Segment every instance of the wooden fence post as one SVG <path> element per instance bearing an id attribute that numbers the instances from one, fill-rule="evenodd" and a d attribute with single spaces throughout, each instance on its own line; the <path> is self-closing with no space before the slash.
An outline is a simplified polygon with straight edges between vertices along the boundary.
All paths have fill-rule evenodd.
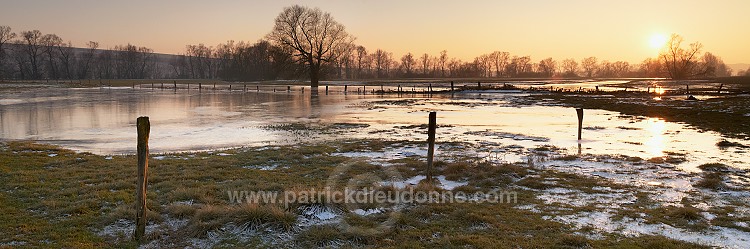
<path id="1" fill-rule="evenodd" d="M 432 171 L 434 152 L 435 135 L 436 129 L 436 112 L 429 112 L 428 139 L 428 143 L 427 166 L 427 181 L 432 185 Z"/>
<path id="2" fill-rule="evenodd" d="M 581 140 L 582 125 L 583 119 L 583 108 L 576 108 L 576 110 L 578 118 L 578 140 Z"/>
<path id="3" fill-rule="evenodd" d="M 451 91 L 454 91 L 454 83 L 452 80 L 450 83 Z"/>
<path id="4" fill-rule="evenodd" d="M 141 242 L 144 234 L 145 234 L 146 218 L 146 214 L 147 210 L 146 205 L 147 181 L 148 177 L 148 156 L 149 154 L 148 143 L 150 132 L 150 125 L 149 118 L 144 116 L 137 118 L 137 169 L 136 204 L 136 227 L 134 233 L 135 240 Z"/>

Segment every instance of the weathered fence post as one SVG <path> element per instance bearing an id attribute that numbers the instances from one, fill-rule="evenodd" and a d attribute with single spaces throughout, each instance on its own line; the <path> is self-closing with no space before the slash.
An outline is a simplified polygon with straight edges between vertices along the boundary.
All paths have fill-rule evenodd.
<path id="1" fill-rule="evenodd" d="M 436 129 L 436 112 L 431 112 L 429 113 L 428 136 L 428 143 L 427 166 L 427 181 L 432 185 L 432 171 L 434 152 L 435 135 Z"/>
<path id="2" fill-rule="evenodd" d="M 290 92 L 291 91 L 291 87 L 289 86 L 287 86 L 287 92 Z"/>
<path id="3" fill-rule="evenodd" d="M 366 87 L 367 86 L 363 85 L 363 94 L 366 94 Z"/>
<path id="4" fill-rule="evenodd" d="M 229 88 L 230 93 L 232 90 L 232 86 L 230 83 Z"/>
<path id="5" fill-rule="evenodd" d="M 723 87 L 723 82 L 719 87 L 717 93 L 717 94 L 721 94 L 721 91 Z"/>
<path id="6" fill-rule="evenodd" d="M 478 87 L 476 88 L 479 90 L 481 90 L 481 83 L 479 82 L 477 82 Z"/>
<path id="7" fill-rule="evenodd" d="M 247 85 L 245 84 L 243 84 L 243 92 L 246 92 L 247 90 Z"/>
<path id="8" fill-rule="evenodd" d="M 137 118 L 137 169 L 136 204 L 136 227 L 134 233 L 134 239 L 140 242 L 145 234 L 146 218 L 146 214 L 147 210 L 146 205 L 147 181 L 148 177 L 148 156 L 149 154 L 148 143 L 150 132 L 150 122 L 147 116 Z"/>
<path id="9" fill-rule="evenodd" d="M 451 91 L 454 91 L 454 83 L 452 80 L 450 83 Z"/>
<path id="10" fill-rule="evenodd" d="M 203 91 L 202 90 L 202 83 L 199 83 L 199 92 Z"/>
<path id="11" fill-rule="evenodd" d="M 345 84 L 344 93 L 348 92 L 347 91 L 348 86 L 346 85 Z"/>
<path id="12" fill-rule="evenodd" d="M 583 108 L 576 108 L 576 110 L 578 118 L 578 140 L 581 140 L 582 125 L 583 119 Z"/>
<path id="13" fill-rule="evenodd" d="M 326 85 L 325 88 L 325 94 L 328 95 L 328 85 Z"/>
<path id="14" fill-rule="evenodd" d="M 162 91 L 164 88 L 164 84 L 162 81 L 161 86 Z"/>

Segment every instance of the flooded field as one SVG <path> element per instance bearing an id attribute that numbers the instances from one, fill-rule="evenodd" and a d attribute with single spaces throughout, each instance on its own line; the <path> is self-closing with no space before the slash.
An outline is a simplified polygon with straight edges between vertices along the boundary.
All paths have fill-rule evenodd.
<path id="1" fill-rule="evenodd" d="M 365 158 L 378 167 L 399 167 L 399 160 L 423 160 L 426 154 L 426 127 L 428 112 L 437 111 L 437 137 L 436 160 L 448 164 L 472 160 L 493 165 L 521 165 L 528 170 L 527 176 L 510 176 L 518 190 L 533 192 L 533 198 L 513 207 L 518 211 L 538 214 L 545 220 L 569 225 L 581 230 L 587 238 L 597 240 L 609 233 L 621 233 L 627 236 L 656 235 L 688 242 L 734 248 L 750 246 L 748 193 L 750 161 L 747 140 L 655 117 L 628 115 L 618 112 L 594 109 L 584 109 L 583 140 L 577 140 L 577 119 L 575 109 L 540 93 L 514 90 L 468 91 L 430 95 L 417 91 L 405 94 L 361 94 L 366 90 L 351 86 L 346 93 L 341 85 L 313 95 L 299 87 L 266 86 L 257 90 L 171 90 L 131 88 L 52 89 L 6 91 L 0 100 L 0 137 L 4 140 L 32 140 L 105 156 L 105 160 L 117 160 L 117 155 L 134 153 L 136 138 L 135 119 L 140 116 L 149 116 L 151 121 L 150 147 L 153 160 L 168 163 L 179 160 L 214 158 L 217 162 L 246 153 L 259 153 L 287 148 L 300 149 L 326 144 L 335 148 L 331 154 L 304 156 L 303 160 L 330 157 Z M 347 214 L 336 210 L 305 210 L 299 227 L 340 222 Z M 282 163 L 277 154 L 268 154 L 275 160 L 246 165 L 233 169 L 257 172 L 296 171 L 295 166 Z M 471 176 L 457 177 L 445 173 L 436 177 L 441 189 L 466 189 L 476 185 Z M 97 233 L 116 237 L 131 230 L 127 220 L 118 220 Z M 401 188 L 418 184 L 425 176 L 416 171 L 402 179 L 388 180 L 391 185 Z M 696 213 L 685 223 L 662 215 L 685 210 Z M 712 173 L 722 173 L 719 184 L 707 189 L 701 185 Z M 218 245 L 222 236 L 194 240 L 191 245 Z M 591 178 L 603 179 L 607 184 L 581 187 L 578 182 Z M 375 143 L 358 150 L 344 149 L 349 141 Z M 366 216 L 378 209 L 355 209 L 354 214 Z M 573 182 L 557 174 L 573 174 L 583 178 Z M 281 234 L 267 243 L 286 243 Z M 396 141 L 377 146 L 379 140 Z M 59 157 L 55 152 L 43 157 Z M 190 200 L 188 206 L 201 207 Z M 160 225 L 172 229 L 172 225 Z"/>
<path id="2" fill-rule="evenodd" d="M 282 91 L 178 91 L 119 88 L 93 89 L 49 89 L 6 94 L 0 102 L 1 139 L 34 140 L 98 154 L 134 153 L 135 119 L 139 116 L 149 116 L 152 124 L 151 151 L 158 153 L 204 150 L 270 144 L 292 144 L 313 139 L 324 140 L 350 137 L 357 138 L 376 137 L 385 139 L 424 140 L 427 111 L 438 111 L 438 140 L 482 144 L 480 153 L 500 153 L 509 160 L 522 160 L 521 156 L 508 149 L 515 146 L 528 147 L 551 145 L 586 154 L 613 154 L 648 159 L 656 157 L 679 157 L 685 170 L 696 171 L 695 166 L 709 162 L 719 162 L 742 168 L 750 168 L 750 156 L 741 148 L 720 148 L 715 145 L 722 140 L 743 142 L 723 137 L 718 133 L 699 130 L 684 124 L 667 122 L 658 118 L 630 116 L 604 110 L 585 110 L 583 140 L 576 140 L 577 119 L 575 109 L 560 106 L 550 102 L 529 103 L 523 99 L 530 93 L 501 92 L 483 93 L 376 95 L 344 94 L 339 87 L 315 96 L 296 89 L 290 92 Z"/>

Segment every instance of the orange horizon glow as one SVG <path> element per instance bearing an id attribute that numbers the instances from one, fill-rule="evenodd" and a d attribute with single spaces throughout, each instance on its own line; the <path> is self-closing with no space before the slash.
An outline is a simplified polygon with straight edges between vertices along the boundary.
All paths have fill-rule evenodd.
<path id="1" fill-rule="evenodd" d="M 625 61 L 635 65 L 657 55 L 664 39 L 673 33 L 680 34 L 687 43 L 702 42 L 705 51 L 719 56 L 727 63 L 750 63 L 750 49 L 746 45 L 750 39 L 750 34 L 740 29 L 747 23 L 744 10 L 750 9 L 750 1 L 732 0 L 708 3 L 704 1 L 647 1 L 643 0 L 619 2 L 586 0 L 509 2 L 503 1 L 343 1 L 270 1 L 250 2 L 225 0 L 209 1 L 139 1 L 117 2 L 105 1 L 92 4 L 83 0 L 38 2 L 38 1 L 8 0 L 0 5 L 0 25 L 10 26 L 15 32 L 37 29 L 45 33 L 53 33 L 81 48 L 88 41 L 99 41 L 102 48 L 111 48 L 117 45 L 130 43 L 151 48 L 157 53 L 183 54 L 186 45 L 202 43 L 212 47 L 229 40 L 253 42 L 263 38 L 272 28 L 274 19 L 284 7 L 297 4 L 315 7 L 330 13 L 339 22 L 346 26 L 348 32 L 357 37 L 356 44 L 365 46 L 370 52 L 381 49 L 391 52 L 396 59 L 409 52 L 418 55 L 425 53 L 436 56 L 443 50 L 448 50 L 448 56 L 471 62 L 475 57 L 495 51 L 506 51 L 519 56 L 530 56 L 534 62 L 550 57 L 559 61 L 569 58 L 579 61 L 583 58 L 593 56 L 602 61 Z M 34 13 L 35 18 L 27 18 L 28 13 Z M 695 13 L 701 13 L 701 18 L 696 18 Z"/>

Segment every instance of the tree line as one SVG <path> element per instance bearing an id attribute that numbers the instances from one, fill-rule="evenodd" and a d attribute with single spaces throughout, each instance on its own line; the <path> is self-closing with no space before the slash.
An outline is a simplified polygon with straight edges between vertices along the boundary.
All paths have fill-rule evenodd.
<path id="1" fill-rule="evenodd" d="M 658 57 L 644 59 L 640 64 L 634 65 L 624 61 L 610 61 L 589 57 L 578 60 L 571 58 L 560 60 L 545 58 L 537 61 L 526 55 L 513 55 L 508 52 L 496 51 L 478 56 L 466 62 L 450 56 L 446 49 L 436 54 L 414 54 L 410 52 L 398 57 L 383 49 L 371 50 L 355 43 L 354 37 L 346 33 L 344 26 L 336 22 L 330 14 L 303 6 L 296 5 L 284 9 L 276 19 L 274 29 L 265 37 L 256 42 L 230 41 L 213 46 L 201 44 L 187 45 L 181 55 L 167 55 L 154 53 L 150 48 L 129 44 L 116 46 L 110 49 L 100 49 L 97 42 L 89 41 L 84 48 L 78 48 L 54 34 L 44 34 L 37 30 L 14 33 L 9 26 L 0 26 L 0 79 L 19 79 L 23 80 L 142 79 L 166 78 L 187 79 L 219 79 L 229 81 L 247 81 L 293 79 L 307 79 L 316 84 L 321 79 L 342 80 L 432 78 L 570 78 L 660 77 L 679 79 L 731 76 L 732 72 L 717 55 L 702 51 L 702 45 L 698 42 L 684 46 L 682 37 L 674 34 Z M 750 69 L 740 73 L 750 75 Z"/>

